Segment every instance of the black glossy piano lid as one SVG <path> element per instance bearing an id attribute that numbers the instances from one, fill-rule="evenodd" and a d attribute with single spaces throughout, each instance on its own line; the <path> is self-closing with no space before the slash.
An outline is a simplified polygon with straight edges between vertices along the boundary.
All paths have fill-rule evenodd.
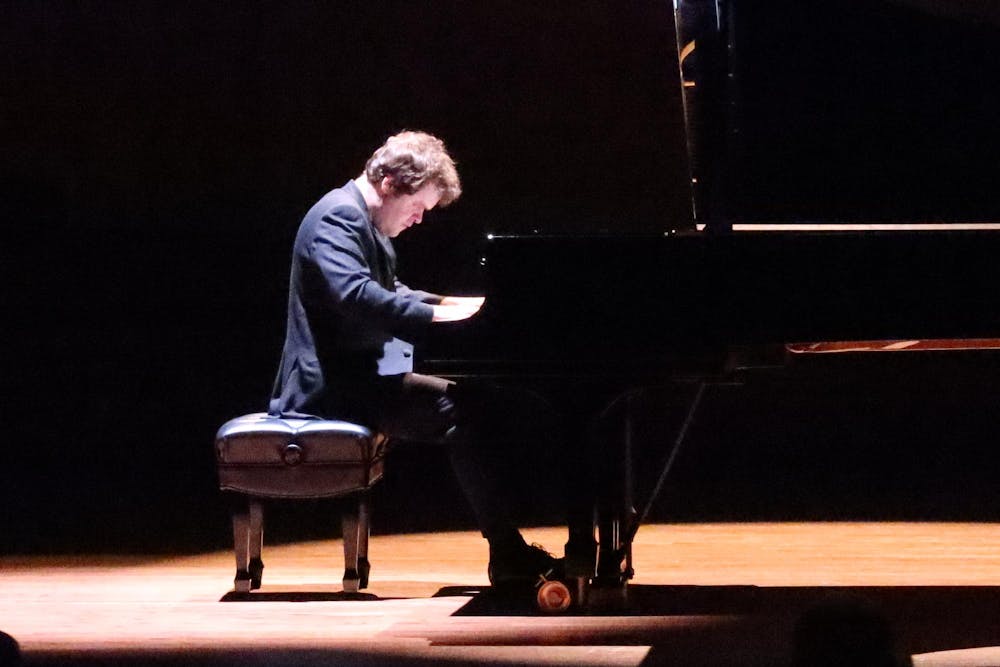
<path id="1" fill-rule="evenodd" d="M 698 204 L 697 219 L 704 223 L 990 223 L 1000 220 L 996 158 L 1000 151 L 1000 126 L 996 123 L 1000 94 L 1000 12 L 990 3 L 913 0 L 767 0 L 679 0 L 677 12 L 689 141 Z"/>

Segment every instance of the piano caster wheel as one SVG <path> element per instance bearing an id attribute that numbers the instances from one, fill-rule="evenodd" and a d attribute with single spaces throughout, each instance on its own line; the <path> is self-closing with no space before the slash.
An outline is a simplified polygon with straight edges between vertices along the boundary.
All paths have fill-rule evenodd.
<path id="1" fill-rule="evenodd" d="M 536 596 L 536 600 L 539 610 L 545 613 L 559 613 L 565 611 L 571 606 L 572 598 L 569 588 L 563 582 L 556 580 L 543 582 L 538 588 Z"/>

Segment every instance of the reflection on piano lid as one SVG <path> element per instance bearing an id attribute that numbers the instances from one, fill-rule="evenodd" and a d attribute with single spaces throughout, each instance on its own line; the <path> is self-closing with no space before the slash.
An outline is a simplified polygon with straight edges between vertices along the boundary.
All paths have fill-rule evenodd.
<path id="1" fill-rule="evenodd" d="M 992 230 L 1000 230 L 1000 222 L 903 223 L 817 223 L 802 222 L 798 223 L 734 223 L 729 226 L 733 232 L 841 232 L 848 231 L 861 232 L 878 231 L 882 232 L 907 231 L 933 231 Z M 696 225 L 697 231 L 705 231 L 709 226 L 702 223 Z"/>
<path id="2" fill-rule="evenodd" d="M 869 352 L 906 352 L 972 350 L 1000 350 L 1000 339 L 994 338 L 985 339 L 977 338 L 964 339 L 889 340 L 855 341 L 804 343 L 789 343 L 784 348 L 792 354 L 819 354 Z"/>

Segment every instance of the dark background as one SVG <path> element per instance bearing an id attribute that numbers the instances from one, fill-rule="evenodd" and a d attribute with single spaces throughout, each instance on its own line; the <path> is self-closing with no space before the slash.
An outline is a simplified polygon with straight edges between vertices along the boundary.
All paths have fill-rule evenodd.
<path id="1" fill-rule="evenodd" d="M 201 548 L 227 545 L 230 534 L 214 480 L 211 437 L 225 419 L 264 408 L 282 342 L 290 244 L 301 216 L 320 195 L 359 173 L 371 150 L 400 128 L 424 129 L 445 138 L 464 178 L 464 197 L 400 240 L 401 278 L 411 285 L 446 292 L 475 292 L 481 284 L 476 248 L 485 232 L 658 233 L 691 224 L 681 100 L 671 4 L 663 1 L 515 2 L 439 2 L 311 3 L 10 2 L 0 5 L 2 68 L 0 195 L 3 227 L 2 278 L 5 305 L 0 443 L 0 549 L 13 552 Z M 992 472 L 985 436 L 995 434 L 992 360 L 967 365 L 948 361 L 873 367 L 830 388 L 826 376 L 750 385 L 743 393 L 718 392 L 660 516 L 673 520 L 819 517 L 990 518 L 978 494 Z M 471 526 L 439 450 L 400 451 L 378 493 L 375 530 L 391 531 Z M 821 208 L 802 211 L 816 172 L 788 169 L 762 182 L 787 194 L 786 212 L 822 218 Z M 325 513 L 288 510 L 295 520 L 274 523 L 277 538 L 327 533 Z M 984 176 L 975 188 L 962 190 L 963 217 L 992 215 L 996 205 L 982 195 L 994 182 Z M 971 167 L 980 174 L 997 136 L 980 129 L 971 142 L 983 152 Z M 525 520 L 555 521 L 550 497 Z M 968 74 L 981 109 L 993 87 Z M 894 7 L 907 20 L 926 25 L 931 17 Z M 677 396 L 663 398 L 673 416 Z M 776 201 L 760 194 L 744 202 Z"/>
<path id="2" fill-rule="evenodd" d="M 992 3 L 840 0 L 829 2 L 767 0 L 766 10 L 747 2 L 726 3 L 734 8 L 731 95 L 736 105 L 729 124 L 733 171 L 729 207 L 733 218 L 756 221 L 919 222 L 988 222 L 1000 219 L 999 178 L 995 164 L 1000 145 L 1000 130 L 993 121 L 1000 103 L 1000 90 L 989 84 L 1000 76 L 1000 12 Z M 984 15 L 972 19 L 961 11 L 978 8 Z"/>

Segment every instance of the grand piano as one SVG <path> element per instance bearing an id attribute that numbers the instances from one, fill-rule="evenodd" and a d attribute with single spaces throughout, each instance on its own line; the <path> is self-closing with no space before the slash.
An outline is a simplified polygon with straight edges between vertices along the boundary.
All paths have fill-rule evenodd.
<path id="1" fill-rule="evenodd" d="M 690 175 L 691 219 L 665 220 L 660 233 L 631 235 L 508 234 L 499 231 L 486 238 L 482 254 L 487 305 L 474 320 L 438 328 L 424 347 L 420 370 L 456 378 L 479 378 L 531 387 L 550 401 L 581 461 L 571 487 L 567 568 L 581 601 L 601 590 L 622 594 L 633 573 L 631 542 L 696 418 L 705 386 L 738 381 L 756 366 L 779 367 L 795 356 L 851 350 L 915 353 L 920 350 L 968 350 L 969 355 L 1000 347 L 1000 132 L 997 128 L 1000 16 L 971 3 L 871 2 L 676 0 L 674 11 Z M 629 416 L 644 388 L 667 382 L 691 383 L 685 415 L 658 456 L 657 482 L 642 503 L 633 494 Z"/>

